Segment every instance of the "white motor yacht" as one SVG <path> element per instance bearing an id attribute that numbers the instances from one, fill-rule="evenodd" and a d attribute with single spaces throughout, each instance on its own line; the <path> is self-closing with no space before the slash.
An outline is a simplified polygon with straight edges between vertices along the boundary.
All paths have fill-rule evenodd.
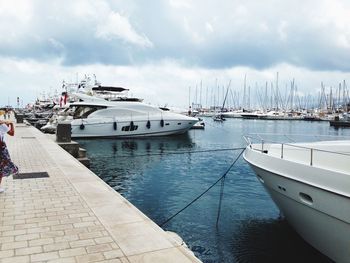
<path id="1" fill-rule="evenodd" d="M 90 98 L 84 98 L 84 101 L 72 103 L 69 106 L 74 109 L 73 118 L 71 122 L 73 138 L 94 137 L 131 137 L 154 136 L 160 136 L 185 133 L 199 120 L 196 118 L 190 117 L 168 111 L 164 111 L 156 107 L 139 102 L 117 101 L 119 102 L 107 101 L 100 98 L 87 96 Z"/>
<path id="2" fill-rule="evenodd" d="M 244 158 L 254 170 L 258 178 L 290 224 L 298 233 L 305 240 L 315 248 L 336 262 L 349 262 L 350 258 L 350 141 L 327 141 L 311 143 L 269 144 L 263 141 L 257 144 L 252 144 L 248 138 L 248 145 L 244 153 Z"/>
<path id="3" fill-rule="evenodd" d="M 242 116 L 241 116 L 243 112 L 242 110 L 237 110 L 235 111 L 222 112 L 221 114 L 226 118 L 242 118 Z"/>
<path id="4" fill-rule="evenodd" d="M 255 111 L 251 112 L 247 111 L 244 111 L 240 114 L 242 118 L 247 119 L 265 119 L 267 115 L 267 114 L 260 111 Z"/>

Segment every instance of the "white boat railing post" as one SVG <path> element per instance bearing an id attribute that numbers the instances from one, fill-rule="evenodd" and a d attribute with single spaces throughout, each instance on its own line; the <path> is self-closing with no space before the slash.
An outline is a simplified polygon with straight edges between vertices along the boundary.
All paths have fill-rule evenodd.
<path id="1" fill-rule="evenodd" d="M 283 155 L 284 145 L 282 142 L 281 147 L 281 159 L 283 159 Z"/>
<path id="2" fill-rule="evenodd" d="M 262 147 L 261 151 L 263 154 L 264 150 L 264 140 L 261 140 L 261 149 Z"/>
<path id="3" fill-rule="evenodd" d="M 311 157 L 310 162 L 311 167 L 313 164 L 313 148 L 311 148 L 310 151 L 311 156 L 309 157 Z"/>

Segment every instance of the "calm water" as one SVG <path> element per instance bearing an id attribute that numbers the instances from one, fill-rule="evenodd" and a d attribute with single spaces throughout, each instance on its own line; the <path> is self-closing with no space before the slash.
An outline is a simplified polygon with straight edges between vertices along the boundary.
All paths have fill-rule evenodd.
<path id="1" fill-rule="evenodd" d="M 335 129 L 329 126 L 328 122 L 276 121 L 230 119 L 223 123 L 215 123 L 210 119 L 206 119 L 206 130 L 191 130 L 188 134 L 177 136 L 147 139 L 107 140 L 78 140 L 82 147 L 87 149 L 91 162 L 91 169 L 112 187 L 158 224 L 163 222 L 218 179 L 232 163 L 239 151 L 174 154 L 166 153 L 177 151 L 193 151 L 241 147 L 245 145 L 242 135 L 251 133 L 338 135 L 350 135 L 350 129 Z M 213 188 L 193 205 L 165 225 L 164 229 L 177 232 L 200 259 L 205 262 L 331 262 L 311 247 L 300 238 L 280 215 L 279 211 L 256 178 L 253 172 L 241 157 L 226 178 L 219 223 L 216 227 L 220 193 L 220 183 Z M 297 140 L 315 140 L 315 137 L 292 137 Z M 280 136 L 273 136 L 274 140 L 287 138 Z"/>

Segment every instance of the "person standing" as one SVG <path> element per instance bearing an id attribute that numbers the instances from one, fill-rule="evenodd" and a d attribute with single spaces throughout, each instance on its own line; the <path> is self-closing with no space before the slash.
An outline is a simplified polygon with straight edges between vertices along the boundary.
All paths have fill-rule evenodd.
<path id="1" fill-rule="evenodd" d="M 0 120 L 0 193 L 4 192 L 5 190 L 1 186 L 2 177 L 7 176 L 5 177 L 18 173 L 18 168 L 12 161 L 5 142 L 4 139 L 5 135 L 7 134 L 11 136 L 14 136 L 14 126 L 12 122 L 8 121 L 4 121 Z"/>

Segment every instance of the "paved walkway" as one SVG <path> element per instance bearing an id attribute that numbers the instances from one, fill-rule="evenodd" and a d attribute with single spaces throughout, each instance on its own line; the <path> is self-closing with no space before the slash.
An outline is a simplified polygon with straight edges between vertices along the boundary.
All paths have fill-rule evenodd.
<path id="1" fill-rule="evenodd" d="M 0 263 L 15 262 L 129 262 L 201 262 L 177 241 L 172 238 L 136 208 L 71 156 L 45 135 L 33 127 L 17 124 L 15 137 L 6 136 L 7 143 L 13 160 L 19 167 L 21 173 L 32 172 L 48 172 L 50 178 L 23 179 L 3 178 L 3 185 L 6 191 L 0 195 Z"/>

